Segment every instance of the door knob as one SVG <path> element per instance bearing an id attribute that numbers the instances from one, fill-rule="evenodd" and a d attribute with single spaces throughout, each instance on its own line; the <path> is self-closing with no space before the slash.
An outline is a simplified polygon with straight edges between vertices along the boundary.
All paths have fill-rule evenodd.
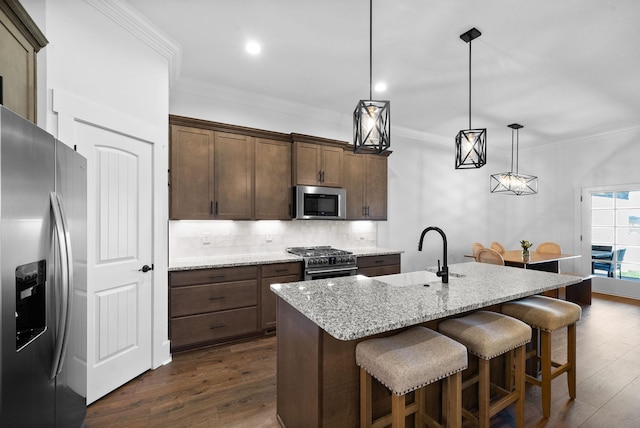
<path id="1" fill-rule="evenodd" d="M 139 271 L 143 271 L 141 272 L 145 273 L 149 271 L 154 269 L 153 264 L 150 266 L 145 264 Z"/>

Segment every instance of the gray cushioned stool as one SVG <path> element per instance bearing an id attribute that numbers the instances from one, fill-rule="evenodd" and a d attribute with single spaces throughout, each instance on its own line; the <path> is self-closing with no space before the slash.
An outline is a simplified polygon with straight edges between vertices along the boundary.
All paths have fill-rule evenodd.
<path id="1" fill-rule="evenodd" d="M 441 426 L 427 414 L 423 387 L 427 385 L 446 378 L 448 386 L 449 397 L 443 397 L 443 403 L 448 402 L 446 420 L 451 427 L 461 427 L 461 371 L 467 367 L 467 351 L 464 346 L 439 333 L 421 326 L 417 326 L 391 336 L 366 340 L 356 344 L 356 363 L 360 368 L 360 427 L 380 427 L 392 424 L 393 428 L 405 426 L 405 417 L 415 413 L 416 427 L 422 427 L 425 423 L 434 426 Z M 372 421 L 372 405 L 371 390 L 372 376 L 378 380 L 392 392 L 392 412 Z M 414 403 L 406 405 L 405 395 L 416 390 Z"/>
<path id="2" fill-rule="evenodd" d="M 489 427 L 491 417 L 511 404 L 515 402 L 516 426 L 524 427 L 525 347 L 531 337 L 531 328 L 523 322 L 499 313 L 484 311 L 477 311 L 463 317 L 450 319 L 441 322 L 438 327 L 439 331 L 459 342 L 466 346 L 469 353 L 478 357 L 478 374 L 463 382 L 462 389 L 478 383 L 478 416 L 463 408 L 462 415 L 477 423 L 481 427 Z M 490 379 L 490 360 L 515 349 L 515 383 L 513 391 L 491 384 Z M 491 403 L 491 387 L 503 397 Z M 511 376 L 510 369 L 506 376 Z"/>
<path id="3" fill-rule="evenodd" d="M 544 417 L 550 417 L 551 389 L 551 380 L 567 371 L 567 379 L 569 394 L 572 400 L 576 398 L 576 323 L 581 317 L 581 307 L 573 303 L 560 300 L 553 298 L 536 295 L 516 301 L 503 304 L 502 309 L 503 313 L 523 321 L 539 332 L 540 346 L 539 353 L 533 353 L 526 357 L 535 357 L 540 360 L 541 378 L 527 375 L 525 380 L 542 388 L 542 407 Z M 564 365 L 551 360 L 551 332 L 567 326 L 567 361 Z"/>

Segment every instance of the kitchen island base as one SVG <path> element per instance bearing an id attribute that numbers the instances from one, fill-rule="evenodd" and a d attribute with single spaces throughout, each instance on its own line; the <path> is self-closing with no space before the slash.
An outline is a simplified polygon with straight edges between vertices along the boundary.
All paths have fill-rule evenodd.
<path id="1" fill-rule="evenodd" d="M 355 361 L 355 347 L 361 340 L 392 335 L 395 331 L 355 340 L 347 341 L 335 339 L 283 300 L 278 297 L 277 383 L 278 387 L 277 402 L 277 415 L 280 425 L 285 428 L 310 427 L 359 427 L 359 391 L 360 373 Z M 374 379 L 372 387 L 372 398 L 374 413 L 374 418 L 390 412 L 391 404 L 389 391 Z M 428 405 L 427 410 L 432 417 L 440 418 L 440 382 L 425 387 Z M 407 427 L 413 427 L 413 417 L 407 417 Z M 410 392 L 406 401 L 411 403 L 414 394 Z"/>

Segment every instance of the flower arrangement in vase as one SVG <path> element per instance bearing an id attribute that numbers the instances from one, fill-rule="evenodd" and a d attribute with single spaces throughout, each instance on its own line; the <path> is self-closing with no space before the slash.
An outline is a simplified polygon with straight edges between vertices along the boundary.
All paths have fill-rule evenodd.
<path id="1" fill-rule="evenodd" d="M 520 242 L 522 249 L 522 256 L 524 257 L 528 257 L 529 255 L 529 249 L 533 244 L 531 243 L 527 240 L 521 240 Z"/>

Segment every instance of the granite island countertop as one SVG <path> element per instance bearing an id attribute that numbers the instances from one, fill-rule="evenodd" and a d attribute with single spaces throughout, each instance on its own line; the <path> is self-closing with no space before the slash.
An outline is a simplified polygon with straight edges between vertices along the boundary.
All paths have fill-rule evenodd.
<path id="1" fill-rule="evenodd" d="M 340 340 L 352 340 L 482 308 L 580 282 L 581 278 L 567 275 L 473 262 L 449 265 L 449 284 L 442 284 L 441 279 L 431 272 L 420 271 L 369 278 L 361 275 L 346 277 L 271 285 L 271 290 L 278 296 L 333 337 Z"/>
<path id="2" fill-rule="evenodd" d="M 190 257 L 178 258 L 170 259 L 168 271 L 173 271 L 203 269 L 213 268 L 256 265 L 302 261 L 301 257 L 282 251 L 283 252 L 263 253 L 254 253 L 218 256 Z M 360 248 L 348 248 L 344 250 L 353 252 L 357 256 L 372 256 L 377 255 L 400 254 L 404 251 L 387 249 L 378 247 L 362 247 Z"/>

